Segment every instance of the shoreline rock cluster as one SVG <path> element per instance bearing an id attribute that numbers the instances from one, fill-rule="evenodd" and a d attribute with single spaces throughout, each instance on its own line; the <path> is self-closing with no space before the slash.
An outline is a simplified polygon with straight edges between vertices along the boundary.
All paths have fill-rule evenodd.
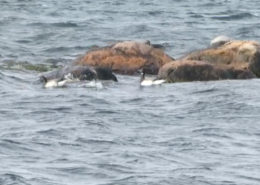
<path id="1" fill-rule="evenodd" d="M 127 41 L 119 42 L 109 46 L 94 49 L 89 51 L 83 56 L 77 59 L 71 66 L 76 66 L 100 68 L 106 68 L 111 69 L 112 72 L 125 75 L 133 75 L 140 74 L 141 71 L 146 74 L 157 75 L 157 80 L 163 80 L 168 83 L 177 82 L 200 81 L 235 79 L 247 79 L 260 77 L 260 43 L 253 41 L 233 40 L 225 36 L 219 36 L 211 41 L 211 47 L 192 52 L 178 59 L 175 59 L 165 53 L 160 45 L 152 45 L 149 41 L 145 42 Z M 78 70 L 79 68 L 74 68 Z"/>

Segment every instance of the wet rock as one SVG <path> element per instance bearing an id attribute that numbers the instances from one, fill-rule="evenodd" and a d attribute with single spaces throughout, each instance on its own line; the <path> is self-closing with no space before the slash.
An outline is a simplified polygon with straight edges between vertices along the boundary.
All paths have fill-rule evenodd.
<path id="1" fill-rule="evenodd" d="M 168 83 L 174 82 L 178 82 L 199 81 L 222 80 L 227 79 L 244 79 L 255 78 L 256 76 L 250 71 L 246 69 L 242 70 L 243 69 L 238 69 L 226 67 L 219 67 L 215 65 L 208 63 L 209 62 L 190 60 L 181 60 L 177 61 L 174 61 L 170 63 L 165 64 L 160 70 L 158 74 L 158 79 L 165 79 Z"/>
<path id="2" fill-rule="evenodd" d="M 86 53 L 86 55 L 78 59 L 75 63 L 77 65 L 86 65 L 98 67 L 102 67 L 111 68 L 114 72 L 122 74 L 126 74 L 130 75 L 137 74 L 141 69 L 145 69 L 147 74 L 157 74 L 160 67 L 165 64 L 173 60 L 170 56 L 166 54 L 159 46 L 153 45 L 149 42 L 124 41 L 125 42 L 120 42 L 109 46 L 92 50 Z"/>
<path id="3" fill-rule="evenodd" d="M 216 48 L 211 48 L 197 51 L 193 52 L 182 58 L 184 60 L 191 60 L 204 61 L 221 68 L 225 69 L 229 68 L 233 68 L 237 70 L 249 70 L 254 73 L 257 77 L 260 77 L 260 45 L 258 42 L 254 41 L 230 41 Z"/>

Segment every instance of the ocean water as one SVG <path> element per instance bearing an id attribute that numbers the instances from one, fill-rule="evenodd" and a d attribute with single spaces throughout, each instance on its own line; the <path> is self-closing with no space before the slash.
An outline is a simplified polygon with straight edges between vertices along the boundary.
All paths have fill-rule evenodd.
<path id="1" fill-rule="evenodd" d="M 107 82 L 97 86 L 90 86 L 85 82 L 76 83 L 63 88 L 44 89 L 37 81 L 41 72 L 54 69 L 68 64 L 95 45 L 102 46 L 118 41 L 127 40 L 149 40 L 153 43 L 164 45 L 167 53 L 176 59 L 191 51 L 207 47 L 211 39 L 219 35 L 226 35 L 235 39 L 256 40 L 260 41 L 260 2 L 256 0 L 203 0 L 199 1 L 187 0 L 152 0 L 148 1 L 140 0 L 103 0 L 93 1 L 73 0 L 44 0 L 40 1 L 28 0 L 0 0 L 0 144 L 0 185 L 134 185 L 138 184 L 215 185 L 260 185 L 260 79 L 165 84 L 158 86 L 140 88 L 138 76 L 118 76 L 119 83 Z"/>

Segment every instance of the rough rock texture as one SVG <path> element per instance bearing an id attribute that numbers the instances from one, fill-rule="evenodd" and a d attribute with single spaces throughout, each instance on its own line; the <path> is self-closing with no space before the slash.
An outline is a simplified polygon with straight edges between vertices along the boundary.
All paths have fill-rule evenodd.
<path id="1" fill-rule="evenodd" d="M 182 59 L 187 60 L 195 60 L 204 61 L 217 66 L 218 67 L 225 69 L 226 68 L 233 68 L 237 70 L 247 70 L 247 69 L 251 71 L 258 77 L 260 77 L 260 45 L 258 42 L 252 41 L 232 41 L 216 48 L 212 48 L 193 52 L 189 54 Z"/>
<path id="2" fill-rule="evenodd" d="M 165 64 L 160 70 L 158 74 L 158 79 L 164 79 L 168 82 L 177 82 L 198 81 L 220 80 L 229 79 L 244 79 L 255 78 L 256 76 L 250 71 L 246 69 L 237 69 L 230 67 L 221 67 L 207 63 L 209 62 L 190 60 L 177 60 L 179 61 L 174 61 L 170 63 Z"/>
<path id="3" fill-rule="evenodd" d="M 86 65 L 98 67 L 107 67 L 111 68 L 114 72 L 122 74 L 129 74 L 129 75 L 138 73 L 139 70 L 143 68 L 145 69 L 146 73 L 151 74 L 157 74 L 160 67 L 165 64 L 173 60 L 175 60 L 163 52 L 162 49 L 155 47 L 148 42 L 145 43 L 132 41 L 127 41 L 123 42 L 120 42 L 110 46 L 93 50 L 86 53 L 86 55 L 82 57 L 75 62 L 76 65 Z"/>

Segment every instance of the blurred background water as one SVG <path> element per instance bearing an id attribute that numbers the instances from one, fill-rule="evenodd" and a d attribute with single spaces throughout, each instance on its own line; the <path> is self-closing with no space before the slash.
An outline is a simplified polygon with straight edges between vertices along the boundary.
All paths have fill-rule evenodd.
<path id="1" fill-rule="evenodd" d="M 139 88 L 139 77 L 119 76 L 119 83 L 105 82 L 102 88 L 86 87 L 85 82 L 70 85 L 66 88 L 45 89 L 35 82 L 41 72 L 68 64 L 95 45 L 102 46 L 118 41 L 127 40 L 149 40 L 153 43 L 164 44 L 167 54 L 177 58 L 193 50 L 207 47 L 211 39 L 219 35 L 225 35 L 237 39 L 260 40 L 260 27 L 259 23 L 260 9 L 260 2 L 256 0 L 203 0 L 199 1 L 185 0 L 149 0 L 124 0 L 72 1 L 44 0 L 40 1 L 28 0 L 0 0 L 0 131 L 0 185 L 54 185 L 143 184 L 250 185 L 260 185 L 260 126 L 259 117 L 260 107 L 259 96 L 260 80 L 236 80 L 167 84 L 155 87 Z"/>

